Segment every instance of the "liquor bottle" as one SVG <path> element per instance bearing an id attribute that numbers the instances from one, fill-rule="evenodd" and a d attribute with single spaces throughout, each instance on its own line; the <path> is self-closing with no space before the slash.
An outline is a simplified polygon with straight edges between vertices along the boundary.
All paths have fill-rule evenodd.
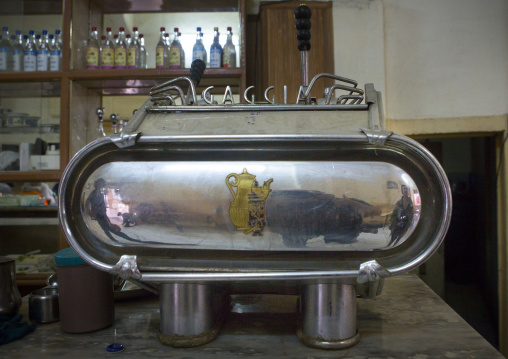
<path id="1" fill-rule="evenodd" d="M 139 46 L 139 34 L 138 27 L 133 27 L 132 38 L 133 41 L 136 40 Z"/>
<path id="2" fill-rule="evenodd" d="M 105 39 L 102 44 L 101 59 L 101 69 L 113 69 L 115 64 L 114 62 L 115 56 L 114 36 L 113 35 L 110 27 L 106 28 L 107 33 Z"/>
<path id="3" fill-rule="evenodd" d="M 21 31 L 17 30 L 16 32 L 15 41 L 13 45 L 11 50 L 12 56 L 11 55 L 12 61 L 12 71 L 17 71 L 15 72 L 23 71 L 23 37 Z"/>
<path id="4" fill-rule="evenodd" d="M 127 49 L 128 49 L 132 42 L 131 36 L 130 34 L 126 34 L 125 39 L 125 44 Z"/>
<path id="5" fill-rule="evenodd" d="M 232 29 L 231 27 L 227 27 L 227 40 L 225 46 L 224 44 L 222 62 L 222 67 L 229 68 L 235 68 L 236 66 L 236 50 L 234 45 L 232 41 Z"/>
<path id="6" fill-rule="evenodd" d="M 165 33 L 164 36 L 164 42 L 166 46 L 166 50 L 165 67 L 168 68 L 169 66 L 169 54 L 170 50 L 171 42 L 169 39 L 169 33 Z"/>
<path id="7" fill-rule="evenodd" d="M 178 32 L 178 43 L 180 44 L 181 48 L 181 67 L 184 68 L 185 68 L 185 52 L 182 45 L 181 44 L 181 32 Z"/>
<path id="8" fill-rule="evenodd" d="M 99 69 L 99 63 L 100 47 L 98 37 L 97 27 L 92 27 L 92 31 L 89 38 L 87 42 L 86 53 L 86 69 Z"/>
<path id="9" fill-rule="evenodd" d="M 37 56 L 34 43 L 33 43 L 28 35 L 24 35 L 23 37 L 24 41 L 24 45 L 23 50 L 24 54 L 23 59 L 23 66 L 24 72 L 31 72 L 36 71 L 36 65 L 37 63 L 36 58 Z"/>
<path id="10" fill-rule="evenodd" d="M 32 30 L 30 30 L 29 33 L 29 39 L 31 43 L 35 46 L 35 48 L 37 47 L 36 38 L 35 32 Z"/>
<path id="11" fill-rule="evenodd" d="M 96 131 L 96 139 L 99 139 L 103 137 L 106 137 L 106 134 L 104 130 L 103 123 L 104 108 L 97 108 L 96 113 L 98 117 L 98 123 Z"/>
<path id="12" fill-rule="evenodd" d="M 11 35 L 9 41 L 9 45 L 10 45 L 9 49 L 7 53 L 7 67 L 8 71 L 14 71 L 13 68 L 13 46 L 15 42 L 15 35 Z"/>
<path id="13" fill-rule="evenodd" d="M 115 69 L 125 69 L 127 66 L 127 47 L 125 37 L 125 32 L 124 27 L 120 27 L 119 30 L 118 39 L 118 43 L 116 44 L 115 51 Z"/>
<path id="14" fill-rule="evenodd" d="M 165 42 L 165 28 L 161 26 L 160 31 L 160 37 L 156 47 L 156 61 L 155 59 L 156 64 L 156 68 L 165 68 L 166 61 L 167 57 L 167 48 Z"/>
<path id="15" fill-rule="evenodd" d="M 139 38 L 139 68 L 146 69 L 147 67 L 147 58 L 148 54 L 146 50 L 144 35 L 140 33 Z"/>
<path id="16" fill-rule="evenodd" d="M 41 43 L 41 36 L 40 34 L 36 34 L 35 37 L 35 42 L 34 40 L 35 47 L 37 50 L 37 52 L 39 48 Z"/>
<path id="17" fill-rule="evenodd" d="M 179 41 L 178 40 L 178 31 L 179 29 L 175 27 L 174 30 L 174 37 L 172 42 L 171 43 L 169 53 L 169 68 L 182 68 L 182 57 L 181 53 L 182 51 L 182 47 Z"/>
<path id="18" fill-rule="evenodd" d="M 53 35 L 49 35 L 49 70 L 52 71 L 60 71 L 61 69 L 61 51 L 59 43 L 56 41 Z"/>
<path id="19" fill-rule="evenodd" d="M 203 44 L 202 37 L 201 27 L 197 27 L 196 30 L 197 31 L 196 38 L 196 42 L 193 47 L 192 61 L 199 59 L 203 60 L 206 65 L 207 59 L 207 55 L 206 50 Z"/>
<path id="20" fill-rule="evenodd" d="M 58 43 L 59 48 L 62 49 L 62 40 L 61 31 L 57 29 L 56 31 L 55 29 L 55 42 Z"/>
<path id="21" fill-rule="evenodd" d="M 128 48 L 127 67 L 130 69 L 134 69 L 139 68 L 140 56 L 139 39 L 139 35 L 133 38 L 132 38 L 131 42 Z"/>
<path id="22" fill-rule="evenodd" d="M 8 27 L 3 27 L 2 30 L 3 30 L 2 37 L 0 41 L 0 71 L 9 71 L 8 62 L 9 53 L 11 49 L 11 47 L 9 39 L 9 34 Z"/>
<path id="23" fill-rule="evenodd" d="M 47 30 L 43 30 L 42 32 L 42 36 L 41 38 L 39 47 L 37 51 L 37 71 L 48 71 L 49 67 L 49 39 Z"/>
<path id="24" fill-rule="evenodd" d="M 214 39 L 210 49 L 210 68 L 221 68 L 222 52 L 222 48 L 219 42 L 219 38 L 220 34 L 219 35 L 218 27 L 214 27 Z"/>

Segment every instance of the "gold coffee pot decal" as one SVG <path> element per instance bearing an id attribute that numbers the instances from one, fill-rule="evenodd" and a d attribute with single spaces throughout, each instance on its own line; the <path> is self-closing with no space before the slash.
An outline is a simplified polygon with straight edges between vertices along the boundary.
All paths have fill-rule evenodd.
<path id="1" fill-rule="evenodd" d="M 242 230 L 247 234 L 253 231 L 253 235 L 262 235 L 262 229 L 266 226 L 265 207 L 266 199 L 271 191 L 270 185 L 273 181 L 273 179 L 264 182 L 263 187 L 259 187 L 255 175 L 248 173 L 245 167 L 243 173 L 239 174 L 231 173 L 226 178 L 226 183 L 233 197 L 233 201 L 230 202 L 229 215 L 232 222 L 238 230 Z M 233 188 L 233 187 L 236 187 L 236 193 Z"/>

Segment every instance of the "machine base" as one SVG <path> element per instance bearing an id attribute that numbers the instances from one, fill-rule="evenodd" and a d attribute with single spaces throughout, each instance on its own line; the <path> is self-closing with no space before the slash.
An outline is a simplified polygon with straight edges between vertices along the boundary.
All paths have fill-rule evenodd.
<path id="1" fill-rule="evenodd" d="M 358 331 L 354 337 L 333 341 L 335 340 L 326 340 L 320 337 L 315 338 L 304 335 L 302 331 L 298 328 L 297 334 L 298 338 L 302 344 L 312 348 L 330 350 L 338 350 L 350 348 L 358 343 L 360 338 Z"/>

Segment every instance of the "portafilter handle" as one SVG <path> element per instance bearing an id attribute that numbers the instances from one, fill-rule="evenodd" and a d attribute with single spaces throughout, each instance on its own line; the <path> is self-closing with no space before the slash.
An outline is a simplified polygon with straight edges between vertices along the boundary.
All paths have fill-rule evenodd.
<path id="1" fill-rule="evenodd" d="M 304 5 L 299 5 L 294 12 L 294 16 L 296 20 L 295 26 L 297 30 L 298 48 L 300 52 L 301 56 L 301 63 L 302 83 L 303 87 L 307 87 L 309 83 L 309 75 L 308 52 L 311 47 L 310 41 L 311 37 L 310 28 L 311 30 L 311 21 L 312 11 L 308 6 Z"/>

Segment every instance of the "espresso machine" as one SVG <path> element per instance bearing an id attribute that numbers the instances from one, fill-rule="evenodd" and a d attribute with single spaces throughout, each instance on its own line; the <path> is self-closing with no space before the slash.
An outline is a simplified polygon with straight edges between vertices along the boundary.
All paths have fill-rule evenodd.
<path id="1" fill-rule="evenodd" d="M 451 190 L 443 169 L 427 149 L 412 139 L 386 130 L 380 92 L 368 83 L 361 87 L 354 80 L 332 74 L 317 74 L 309 80 L 308 53 L 310 46 L 310 9 L 302 4 L 295 12 L 302 67 L 302 83 L 296 101 L 278 103 L 269 98 L 270 86 L 265 92 L 265 101 L 256 102 L 246 90 L 240 103 L 236 103 L 230 87 L 226 86 L 222 103 L 215 100 L 210 87 L 197 94 L 197 88 L 204 70 L 204 62 L 194 61 L 189 77 L 180 77 L 153 87 L 147 100 L 135 113 L 121 133 L 96 140 L 80 150 L 67 166 L 60 185 L 59 216 L 67 241 L 84 260 L 92 266 L 131 281 L 158 293 L 160 300 L 160 341 L 173 347 L 193 347 L 211 342 L 218 334 L 226 313 L 230 310 L 230 295 L 241 293 L 298 294 L 298 337 L 303 344 L 320 349 L 345 349 L 359 342 L 356 320 L 356 301 L 380 296 L 385 278 L 412 270 L 429 258 L 441 244 L 449 226 L 451 214 Z M 310 96 L 314 83 L 332 78 L 334 82 L 319 99 Z"/>

